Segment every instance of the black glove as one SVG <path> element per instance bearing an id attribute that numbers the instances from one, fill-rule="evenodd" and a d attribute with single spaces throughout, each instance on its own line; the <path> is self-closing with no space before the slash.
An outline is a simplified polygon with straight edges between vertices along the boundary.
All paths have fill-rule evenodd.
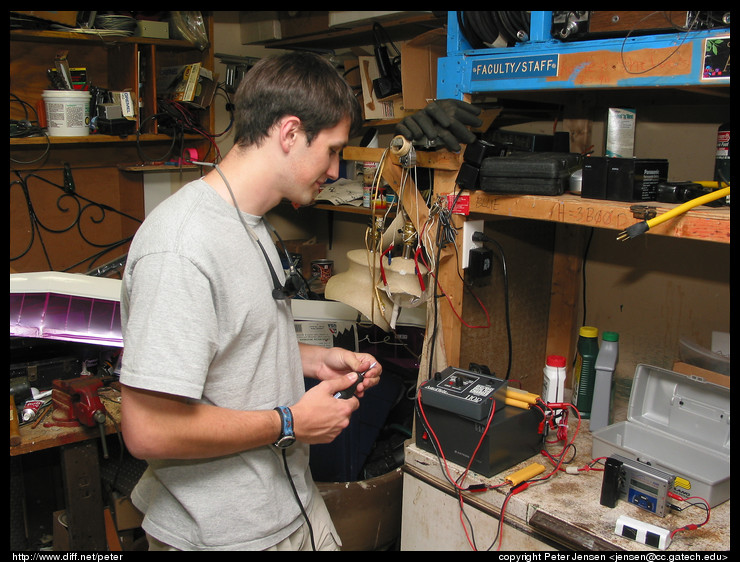
<path id="1" fill-rule="evenodd" d="M 481 111 L 479 107 L 460 100 L 452 99 L 444 99 L 429 103 L 426 107 L 407 117 L 397 124 L 395 128 L 396 133 L 401 135 L 409 141 L 427 141 L 433 146 L 442 143 L 451 151 L 456 152 L 460 150 L 460 143 L 469 144 L 475 141 L 476 137 L 466 126 L 476 127 L 482 125 L 482 121 L 477 117 Z"/>

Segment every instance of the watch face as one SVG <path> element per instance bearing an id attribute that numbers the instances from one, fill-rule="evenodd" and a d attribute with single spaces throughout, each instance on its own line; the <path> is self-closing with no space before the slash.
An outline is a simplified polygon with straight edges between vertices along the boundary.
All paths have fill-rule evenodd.
<path id="1" fill-rule="evenodd" d="M 286 448 L 293 444 L 296 440 L 294 436 L 288 435 L 289 436 L 284 436 L 279 439 L 275 444 L 277 447 L 282 448 Z"/>

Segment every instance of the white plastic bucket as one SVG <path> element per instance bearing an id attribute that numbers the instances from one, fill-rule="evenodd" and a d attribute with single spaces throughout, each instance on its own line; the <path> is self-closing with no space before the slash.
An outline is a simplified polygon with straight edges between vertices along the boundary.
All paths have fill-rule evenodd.
<path id="1" fill-rule="evenodd" d="M 62 90 L 44 90 L 41 96 L 45 103 L 48 136 L 88 136 L 90 120 L 90 101 L 91 95 L 89 91 Z"/>

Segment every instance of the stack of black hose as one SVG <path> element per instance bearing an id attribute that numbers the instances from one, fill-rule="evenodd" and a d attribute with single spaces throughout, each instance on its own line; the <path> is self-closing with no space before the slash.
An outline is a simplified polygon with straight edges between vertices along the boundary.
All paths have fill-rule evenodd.
<path id="1" fill-rule="evenodd" d="M 473 49 L 480 49 L 498 47 L 510 47 L 519 42 L 529 41 L 530 31 L 530 12 L 526 11 L 457 11 L 457 18 L 460 31 Z"/>

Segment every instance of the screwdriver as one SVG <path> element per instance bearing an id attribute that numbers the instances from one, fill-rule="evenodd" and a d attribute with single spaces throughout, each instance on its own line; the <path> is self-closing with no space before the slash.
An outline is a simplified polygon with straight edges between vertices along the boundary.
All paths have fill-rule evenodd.
<path id="1" fill-rule="evenodd" d="M 358 374 L 357 380 L 349 387 L 334 394 L 334 398 L 341 399 L 348 399 L 353 396 L 357 386 L 364 380 L 364 376 L 366 373 L 377 365 L 377 362 L 373 362 L 368 369 L 363 372 Z"/>

